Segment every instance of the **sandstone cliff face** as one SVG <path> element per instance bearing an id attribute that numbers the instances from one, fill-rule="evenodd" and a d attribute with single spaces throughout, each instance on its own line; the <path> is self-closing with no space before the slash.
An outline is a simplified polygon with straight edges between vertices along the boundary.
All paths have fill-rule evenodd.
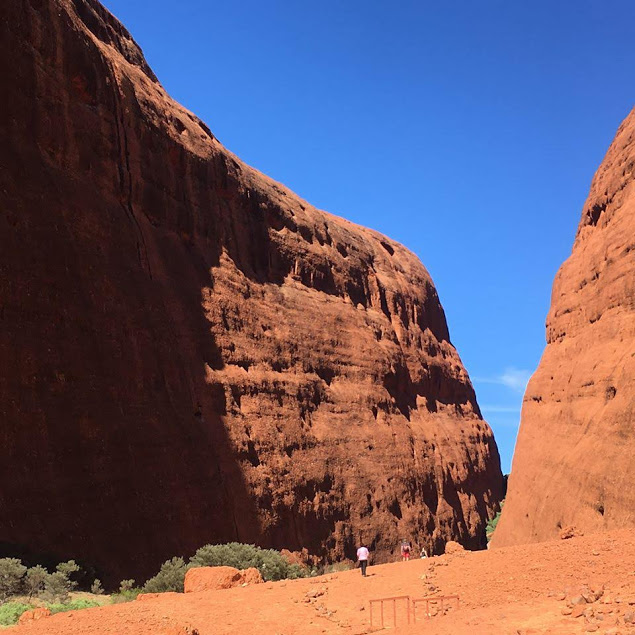
<path id="1" fill-rule="evenodd" d="M 151 575 L 168 556 L 190 553 L 206 542 L 236 540 L 295 550 L 303 547 L 323 558 L 353 557 L 356 543 L 363 538 L 385 559 L 404 535 L 438 550 L 450 537 L 474 548 L 483 545 L 485 518 L 497 507 L 502 485 L 498 454 L 489 426 L 482 420 L 467 373 L 449 339 L 445 318 L 429 274 L 414 255 L 385 237 L 315 209 L 283 187 L 240 162 L 216 140 L 206 125 L 167 96 L 126 30 L 95 0 L 16 0 L 0 5 L 0 73 L 3 91 L 0 118 L 0 325 L 0 541 L 4 550 L 76 558 L 95 565 L 107 580 Z"/>
<path id="2" fill-rule="evenodd" d="M 570 258 L 561 266 L 554 283 L 551 308 L 547 321 L 547 345 L 539 366 L 528 386 L 523 403 L 521 426 L 509 483 L 509 494 L 492 544 L 498 546 L 557 538 L 561 528 L 572 526 L 583 532 L 635 526 L 635 341 L 635 114 L 634 110 L 621 125 L 614 141 L 593 180 Z"/>

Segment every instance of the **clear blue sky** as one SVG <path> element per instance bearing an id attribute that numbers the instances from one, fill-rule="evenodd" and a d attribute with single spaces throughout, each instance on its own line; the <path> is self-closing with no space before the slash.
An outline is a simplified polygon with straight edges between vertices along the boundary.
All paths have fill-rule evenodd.
<path id="1" fill-rule="evenodd" d="M 506 473 L 510 468 L 524 384 L 536 367 L 545 344 L 544 327 L 554 274 L 569 253 L 590 181 L 620 123 L 634 104 L 635 47 L 633 43 L 635 4 L 632 0 L 575 0 L 516 2 L 505 0 L 407 1 L 233 2 L 198 0 L 105 0 L 105 4 L 130 29 L 168 93 L 205 120 L 217 137 L 243 160 L 296 191 L 314 205 L 387 234 L 416 252 L 433 276 L 448 319 L 451 336 L 473 380 L 484 415 L 494 429 Z"/>

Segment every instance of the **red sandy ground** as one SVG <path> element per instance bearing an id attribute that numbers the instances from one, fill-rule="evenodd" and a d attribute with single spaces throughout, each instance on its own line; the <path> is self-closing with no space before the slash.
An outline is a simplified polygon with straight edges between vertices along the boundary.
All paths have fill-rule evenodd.
<path id="1" fill-rule="evenodd" d="M 541 633 L 569 634 L 589 632 L 635 634 L 635 625 L 615 624 L 615 617 L 635 610 L 635 531 L 625 530 L 552 542 L 480 552 L 463 552 L 428 559 L 370 567 L 368 577 L 363 579 L 357 569 L 316 578 L 263 584 L 226 590 L 186 594 L 172 594 L 122 605 L 114 605 L 53 616 L 27 626 L 16 627 L 16 635 L 44 634 L 55 635 L 83 633 L 102 634 L 186 635 L 197 630 L 200 635 L 257 634 L 281 635 L 335 633 L 358 635 L 371 632 L 369 620 L 369 599 L 408 594 L 414 598 L 436 593 L 460 595 L 461 605 L 458 610 L 408 626 L 403 608 L 397 615 L 399 622 L 393 632 L 405 635 L 420 633 L 520 634 Z M 605 587 L 604 598 L 590 606 L 604 617 L 596 629 L 582 617 L 563 616 L 568 601 L 558 598 L 558 594 L 577 595 L 581 586 L 586 584 L 595 589 Z M 310 602 L 306 596 L 311 593 L 323 593 Z M 391 608 L 386 610 L 387 622 L 392 626 Z"/>

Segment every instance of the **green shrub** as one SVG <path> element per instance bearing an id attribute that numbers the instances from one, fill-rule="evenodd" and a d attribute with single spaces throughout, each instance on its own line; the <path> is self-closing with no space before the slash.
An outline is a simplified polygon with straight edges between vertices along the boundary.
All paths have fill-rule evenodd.
<path id="1" fill-rule="evenodd" d="M 17 595 L 22 590 L 23 582 L 23 577 L 28 569 L 23 565 L 19 559 L 11 558 L 0 558 L 0 601 L 5 601 L 10 595 Z"/>
<path id="2" fill-rule="evenodd" d="M 44 567 L 37 565 L 28 569 L 27 568 L 24 584 L 25 590 L 29 597 L 37 596 L 40 592 L 44 590 L 47 579 L 49 575 L 48 571 Z"/>
<path id="3" fill-rule="evenodd" d="M 136 600 L 137 596 L 142 592 L 142 588 L 131 588 L 111 595 L 111 603 L 115 604 L 124 603 Z"/>
<path id="4" fill-rule="evenodd" d="M 346 560 L 344 561 L 327 565 L 321 570 L 320 574 L 329 574 L 351 570 L 351 569 L 355 568 L 355 564 L 350 561 Z"/>
<path id="5" fill-rule="evenodd" d="M 120 593 L 124 593 L 130 591 L 135 588 L 135 581 L 136 580 L 132 579 L 121 580 L 119 591 Z"/>
<path id="6" fill-rule="evenodd" d="M 173 591 L 180 592 L 184 592 L 184 580 L 186 572 L 191 565 L 187 565 L 183 559 L 179 557 L 174 557 L 163 564 L 158 574 L 148 580 L 143 587 L 143 591 L 147 593 L 157 593 Z"/>
<path id="7" fill-rule="evenodd" d="M 104 590 L 100 580 L 99 579 L 95 579 L 92 584 L 91 587 L 91 593 L 95 595 L 100 595 L 104 593 Z"/>
<path id="8" fill-rule="evenodd" d="M 57 571 L 48 575 L 45 582 L 45 593 L 49 599 L 53 600 L 59 603 L 64 603 L 68 601 L 72 585 L 72 584 L 65 572 Z"/>
<path id="9" fill-rule="evenodd" d="M 81 570 L 74 560 L 69 560 L 69 561 L 57 564 L 56 571 L 64 574 L 69 581 L 69 586 L 71 590 L 75 590 L 77 587 L 77 583 L 74 579 L 73 574 L 81 572 Z"/>
<path id="10" fill-rule="evenodd" d="M 80 610 L 99 606 L 99 603 L 95 601 L 80 598 L 63 603 L 53 603 L 47 605 L 52 614 L 76 610 Z"/>
<path id="11" fill-rule="evenodd" d="M 21 602 L 8 602 L 0 606 L 0 626 L 10 626 L 16 624 L 21 615 L 26 611 L 34 608 L 32 605 L 20 603 Z"/>
<path id="12" fill-rule="evenodd" d="M 127 579 L 120 582 L 119 592 L 111 595 L 111 602 L 115 604 L 134 601 L 142 591 L 140 587 L 135 587 L 135 579 Z"/>
<path id="13" fill-rule="evenodd" d="M 504 501 L 500 504 L 500 509 L 498 512 L 493 518 L 489 520 L 486 526 L 486 534 L 487 542 L 489 543 L 493 535 L 500 518 L 503 509 Z"/>
<path id="14" fill-rule="evenodd" d="M 206 545 L 200 548 L 190 560 L 190 564 L 194 566 L 230 566 L 238 569 L 257 568 L 265 581 L 274 581 L 284 579 L 292 579 L 309 576 L 308 570 L 296 564 L 290 564 L 279 552 L 272 549 L 264 549 L 251 545 L 234 542 L 220 545 Z"/>

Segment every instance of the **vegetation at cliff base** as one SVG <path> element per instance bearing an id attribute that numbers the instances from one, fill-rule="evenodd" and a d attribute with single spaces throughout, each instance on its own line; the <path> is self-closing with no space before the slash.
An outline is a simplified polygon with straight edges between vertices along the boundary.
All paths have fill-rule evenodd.
<path id="1" fill-rule="evenodd" d="M 25 611 L 44 606 L 54 613 L 92 608 L 109 601 L 116 604 L 135 600 L 140 593 L 184 592 L 184 577 L 190 567 L 227 566 L 242 570 L 256 567 L 266 582 L 311 576 L 311 571 L 306 567 L 290 563 L 278 550 L 264 549 L 253 545 L 234 542 L 220 545 L 204 545 L 187 561 L 182 557 L 174 557 L 164 563 L 157 574 L 138 587 L 133 579 L 122 580 L 119 589 L 109 596 L 98 599 L 105 593 L 100 580 L 88 576 L 74 560 L 59 563 L 52 572 L 39 564 L 28 568 L 17 558 L 0 558 L 0 626 L 15 625 Z M 79 580 L 83 580 L 83 589 L 89 597 L 78 597 L 76 592 L 79 588 Z"/>
<path id="2" fill-rule="evenodd" d="M 488 544 L 491 540 L 500 518 L 505 500 L 501 502 L 501 503 L 499 512 L 491 519 L 488 522 L 486 526 L 486 535 Z"/>

